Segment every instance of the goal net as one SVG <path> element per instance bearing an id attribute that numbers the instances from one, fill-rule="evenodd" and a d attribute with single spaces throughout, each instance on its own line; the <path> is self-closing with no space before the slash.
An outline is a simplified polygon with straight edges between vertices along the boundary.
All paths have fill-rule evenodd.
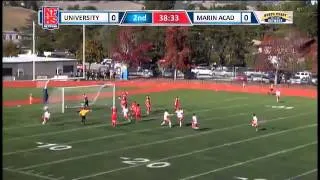
<path id="1" fill-rule="evenodd" d="M 65 113 L 66 111 L 79 108 L 84 105 L 84 96 L 88 96 L 89 106 L 92 109 L 99 109 L 103 108 L 104 109 L 115 106 L 115 84 L 102 84 L 100 85 L 79 86 L 67 87 L 60 87 L 52 88 L 49 92 L 49 96 L 48 100 L 47 105 L 52 112 L 58 112 Z"/>

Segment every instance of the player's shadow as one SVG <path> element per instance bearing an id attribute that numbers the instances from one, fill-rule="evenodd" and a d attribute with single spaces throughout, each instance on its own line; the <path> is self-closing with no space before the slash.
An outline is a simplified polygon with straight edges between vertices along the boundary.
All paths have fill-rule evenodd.
<path id="1" fill-rule="evenodd" d="M 186 124 L 184 125 L 188 127 L 192 125 L 192 123 L 186 123 Z"/>
<path id="2" fill-rule="evenodd" d="M 263 131 L 267 130 L 267 128 L 260 128 L 259 131 Z"/>
<path id="3" fill-rule="evenodd" d="M 200 128 L 196 131 L 207 131 L 211 129 L 212 128 Z"/>

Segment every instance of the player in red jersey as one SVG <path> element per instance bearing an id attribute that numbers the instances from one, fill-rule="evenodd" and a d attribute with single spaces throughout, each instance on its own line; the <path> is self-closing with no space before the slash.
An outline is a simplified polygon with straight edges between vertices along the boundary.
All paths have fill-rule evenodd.
<path id="1" fill-rule="evenodd" d="M 135 110 L 135 119 L 136 121 L 140 121 L 141 119 L 141 108 L 139 104 L 137 104 Z"/>
<path id="2" fill-rule="evenodd" d="M 137 105 L 136 101 L 133 101 L 130 108 L 130 115 L 132 119 L 135 114 L 136 110 L 136 105 Z"/>
<path id="3" fill-rule="evenodd" d="M 175 98 L 174 105 L 174 110 L 176 111 L 180 108 L 181 104 L 180 102 L 180 98 L 178 96 Z"/>
<path id="4" fill-rule="evenodd" d="M 149 95 L 146 96 L 145 106 L 146 104 L 147 115 L 149 115 L 151 111 L 151 99 Z"/>
<path id="5" fill-rule="evenodd" d="M 115 127 L 116 127 L 117 119 L 117 111 L 116 107 L 112 107 L 112 116 L 111 114 L 112 126 Z"/>

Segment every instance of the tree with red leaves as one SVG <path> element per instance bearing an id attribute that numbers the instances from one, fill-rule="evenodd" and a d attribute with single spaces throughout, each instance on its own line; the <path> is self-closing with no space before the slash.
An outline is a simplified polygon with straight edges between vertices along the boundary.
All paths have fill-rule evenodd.
<path id="1" fill-rule="evenodd" d="M 148 42 L 138 42 L 137 40 L 137 36 L 136 32 L 138 32 L 138 28 L 132 27 L 122 27 L 118 35 L 118 43 L 116 47 L 113 51 L 113 59 L 123 62 L 129 65 L 129 66 L 133 66 L 136 67 L 140 65 L 144 62 L 146 62 L 150 61 L 150 57 L 147 56 L 147 52 L 152 51 L 153 47 L 152 43 Z"/>
<path id="2" fill-rule="evenodd" d="M 264 71 L 276 71 L 276 77 L 277 79 L 277 74 L 279 70 L 283 70 L 292 71 L 301 63 L 305 61 L 305 49 L 307 49 L 305 44 L 308 42 L 306 37 L 301 33 L 296 31 L 292 31 L 292 32 L 286 35 L 286 37 L 265 36 L 260 46 L 260 50 L 256 64 L 256 69 Z M 277 82 L 275 78 L 275 83 Z"/>
<path id="3" fill-rule="evenodd" d="M 187 69 L 189 65 L 189 60 L 190 50 L 188 46 L 187 39 L 188 28 L 186 27 L 169 27 L 166 29 L 165 48 L 165 58 L 164 56 L 165 62 L 162 64 L 166 67 L 170 67 L 179 70 L 183 71 Z"/>

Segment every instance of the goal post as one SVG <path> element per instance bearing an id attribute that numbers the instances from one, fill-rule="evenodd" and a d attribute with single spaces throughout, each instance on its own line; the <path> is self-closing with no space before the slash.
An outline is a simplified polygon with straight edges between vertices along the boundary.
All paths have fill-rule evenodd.
<path id="1" fill-rule="evenodd" d="M 49 97 L 48 106 L 51 110 L 58 110 L 62 113 L 66 113 L 67 109 L 74 109 L 79 108 L 84 105 L 84 93 L 88 97 L 89 103 L 90 108 L 93 109 L 103 107 L 103 108 L 108 107 L 114 107 L 116 102 L 116 88 L 114 83 L 110 83 L 108 84 L 93 85 L 83 86 L 61 87 L 53 88 L 53 90 L 49 93 Z"/>

